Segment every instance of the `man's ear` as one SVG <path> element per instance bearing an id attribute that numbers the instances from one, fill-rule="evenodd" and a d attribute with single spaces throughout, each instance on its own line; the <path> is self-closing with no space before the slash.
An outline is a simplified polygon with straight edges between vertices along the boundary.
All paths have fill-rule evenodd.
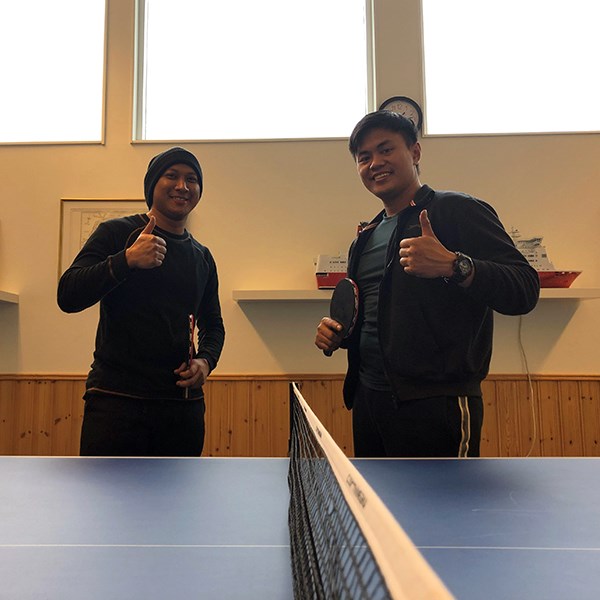
<path id="1" fill-rule="evenodd" d="M 413 159 L 413 163 L 416 167 L 419 163 L 421 158 L 421 147 L 419 142 L 415 142 L 412 147 L 411 150 L 412 155 Z"/>

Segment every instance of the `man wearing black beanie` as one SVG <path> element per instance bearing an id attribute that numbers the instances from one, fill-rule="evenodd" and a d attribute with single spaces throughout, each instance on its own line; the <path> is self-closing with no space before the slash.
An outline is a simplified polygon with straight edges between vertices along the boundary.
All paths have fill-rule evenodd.
<path id="1" fill-rule="evenodd" d="M 199 202 L 203 189 L 203 173 L 197 158 L 185 148 L 173 147 L 151 158 L 144 180 L 144 194 L 149 209 L 147 213 L 109 220 L 99 225 L 59 281 L 58 304 L 64 312 L 78 312 L 100 302 L 100 314 L 93 363 L 86 382 L 85 407 L 80 449 L 81 455 L 130 456 L 200 456 L 204 441 L 204 396 L 202 387 L 209 374 L 216 366 L 222 350 L 225 335 L 219 302 L 217 268 L 210 251 L 193 238 L 186 228 L 189 215 Z"/>
<path id="2" fill-rule="evenodd" d="M 190 152 L 180 147 L 173 147 L 152 158 L 148 166 L 147 172 L 144 179 L 144 190 L 145 198 L 149 208 L 152 208 L 154 188 L 158 180 L 168 167 L 174 164 L 184 164 L 192 168 L 196 175 L 199 186 L 199 197 L 201 197 L 203 189 L 203 177 L 200 165 L 196 157 Z"/>

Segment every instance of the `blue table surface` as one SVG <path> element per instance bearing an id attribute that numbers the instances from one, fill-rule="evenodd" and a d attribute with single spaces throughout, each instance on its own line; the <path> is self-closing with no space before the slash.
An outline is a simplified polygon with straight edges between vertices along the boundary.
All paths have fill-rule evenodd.
<path id="1" fill-rule="evenodd" d="M 118 599 L 235 598 L 284 600 L 293 596 L 289 557 L 287 459 L 146 459 L 2 457 L 0 461 L 0 599 Z M 473 459 L 465 460 L 354 460 L 354 464 L 370 483 L 457 599 L 516 600 L 521 598 L 575 600 L 597 599 L 600 595 L 600 459 Z"/>
<path id="2" fill-rule="evenodd" d="M 292 596 L 287 519 L 287 459 L 178 459 L 2 458 L 0 468 L 0 599 L 40 599 L 167 600 L 189 598 L 216 598 L 284 599 Z"/>
<path id="3" fill-rule="evenodd" d="M 448 588 L 458 599 L 515 600 L 521 599 L 566 600 L 600 599 L 600 459 L 545 458 L 541 459 L 504 459 L 355 461 L 356 465 Z"/>

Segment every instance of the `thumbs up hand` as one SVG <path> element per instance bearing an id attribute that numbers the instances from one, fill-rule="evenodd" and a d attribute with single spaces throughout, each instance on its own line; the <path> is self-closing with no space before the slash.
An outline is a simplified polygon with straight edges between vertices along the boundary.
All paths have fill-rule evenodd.
<path id="1" fill-rule="evenodd" d="M 160 267 L 164 260 L 167 250 L 166 243 L 164 239 L 153 234 L 156 223 L 155 216 L 150 216 L 149 222 L 132 245 L 126 251 L 126 258 L 129 268 L 150 269 Z"/>
<path id="2" fill-rule="evenodd" d="M 422 233 L 420 237 L 401 239 L 399 252 L 400 262 L 407 274 L 423 278 L 451 277 L 453 273 L 453 266 L 456 255 L 444 247 L 437 237 L 434 232 L 426 210 L 422 210 L 419 217 Z"/>

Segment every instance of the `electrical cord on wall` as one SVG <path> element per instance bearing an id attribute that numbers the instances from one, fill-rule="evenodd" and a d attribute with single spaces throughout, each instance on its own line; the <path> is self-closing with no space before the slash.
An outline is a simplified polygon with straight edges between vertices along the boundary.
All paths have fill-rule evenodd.
<path id="1" fill-rule="evenodd" d="M 522 337 L 522 333 L 523 315 L 520 314 L 518 324 L 518 343 L 521 356 L 524 365 L 529 387 L 530 399 L 530 405 L 533 431 L 532 432 L 531 443 L 528 451 L 525 457 L 530 457 L 536 441 L 537 435 L 537 430 L 536 415 L 534 399 L 534 390 L 528 365 L 527 356 L 524 347 Z"/>

